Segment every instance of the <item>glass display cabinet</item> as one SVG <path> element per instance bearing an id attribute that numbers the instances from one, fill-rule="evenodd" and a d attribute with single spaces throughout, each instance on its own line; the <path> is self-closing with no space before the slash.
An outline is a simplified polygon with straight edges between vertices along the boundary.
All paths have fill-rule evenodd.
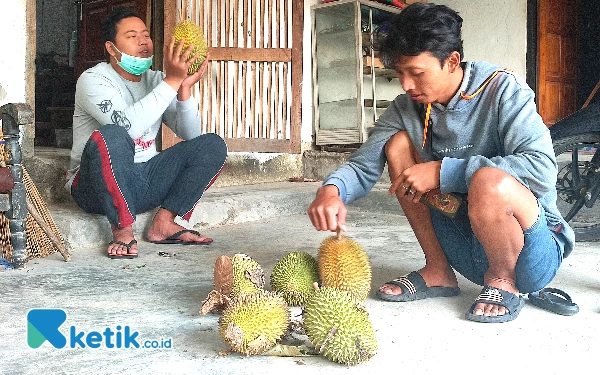
<path id="1" fill-rule="evenodd" d="M 394 70 L 385 69 L 378 59 L 378 52 L 374 43 L 378 28 L 402 9 L 368 0 L 340 0 L 311 6 L 312 21 L 313 77 L 313 102 L 316 146 L 359 144 L 367 139 L 368 129 L 373 126 L 378 117 L 398 94 L 403 92 Z"/>

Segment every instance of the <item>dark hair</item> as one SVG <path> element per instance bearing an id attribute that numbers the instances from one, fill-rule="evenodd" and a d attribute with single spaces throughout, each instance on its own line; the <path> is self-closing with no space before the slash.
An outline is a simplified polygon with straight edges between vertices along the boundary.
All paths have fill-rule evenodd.
<path id="1" fill-rule="evenodd" d="M 462 18 L 453 10 L 446 6 L 429 3 L 412 3 L 398 14 L 393 16 L 386 25 L 381 28 L 383 40 L 380 49 L 380 57 L 384 65 L 388 68 L 394 68 L 397 61 L 401 56 L 416 56 L 424 52 L 428 52 L 438 59 L 442 66 L 453 51 L 457 51 L 463 59 L 463 49 L 461 35 Z"/>
<path id="2" fill-rule="evenodd" d="M 118 7 L 113 10 L 102 22 L 101 27 L 101 32 L 102 42 L 110 41 L 114 43 L 116 42 L 117 24 L 122 20 L 126 18 L 135 17 L 140 18 L 137 13 L 133 10 L 129 8 L 125 7 Z"/>

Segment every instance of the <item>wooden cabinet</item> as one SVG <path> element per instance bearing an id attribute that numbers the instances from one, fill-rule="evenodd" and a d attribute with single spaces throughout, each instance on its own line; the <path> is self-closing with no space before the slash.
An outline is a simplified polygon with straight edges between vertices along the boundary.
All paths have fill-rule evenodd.
<path id="1" fill-rule="evenodd" d="M 335 145 L 360 144 L 366 140 L 369 128 L 373 126 L 378 117 L 398 94 L 402 93 L 400 84 L 395 71 L 384 68 L 379 61 L 375 41 L 378 28 L 394 14 L 400 12 L 399 8 L 367 0 L 341 0 L 333 2 L 315 5 L 311 8 L 312 17 L 313 79 L 313 101 L 316 144 L 320 146 Z"/>

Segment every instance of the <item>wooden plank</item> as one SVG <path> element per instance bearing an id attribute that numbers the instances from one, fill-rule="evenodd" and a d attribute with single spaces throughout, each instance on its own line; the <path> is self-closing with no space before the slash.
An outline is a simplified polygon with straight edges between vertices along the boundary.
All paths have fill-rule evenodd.
<path id="1" fill-rule="evenodd" d="M 286 140 L 258 139 L 255 138 L 251 139 L 245 139 L 225 138 L 228 149 L 231 152 L 269 152 L 288 153 L 290 148 L 290 141 Z"/>
<path id="2" fill-rule="evenodd" d="M 212 60 L 215 61 L 219 60 L 234 61 L 248 61 L 271 62 L 291 62 L 293 52 L 291 48 L 286 49 L 270 48 L 249 48 L 213 47 L 208 49 Z"/>
<path id="3" fill-rule="evenodd" d="M 283 119 L 282 128 L 282 132 L 281 139 L 287 139 L 288 126 L 289 122 L 288 100 L 288 72 L 290 63 L 286 61 L 283 65 L 283 75 L 282 80 L 283 84 L 282 93 L 283 91 L 282 106 L 282 115 Z M 282 38 L 283 44 L 279 47 L 283 48 L 287 48 L 289 44 L 288 43 L 289 34 L 288 32 L 292 27 L 292 23 L 290 22 L 289 7 L 289 0 L 281 0 L 283 8 L 283 23 Z"/>
<path id="4" fill-rule="evenodd" d="M 234 65 L 233 87 L 233 119 L 232 123 L 233 129 L 233 136 L 237 138 L 241 135 L 239 135 L 239 99 L 238 95 L 239 89 L 239 84 L 238 80 L 240 72 L 239 62 L 235 61 L 233 65 Z M 238 1 L 234 0 L 233 19 L 233 47 L 238 48 L 239 46 L 238 33 L 239 25 L 238 14 L 240 5 Z"/>
<path id="5" fill-rule="evenodd" d="M 256 110 L 257 101 L 256 94 L 256 82 L 258 75 L 258 71 L 256 63 L 249 63 L 249 68 L 251 72 L 250 78 L 251 82 L 250 95 L 249 94 L 251 116 L 249 124 L 249 138 L 255 138 L 255 124 L 257 123 Z M 251 10 L 248 18 L 251 19 L 250 39 L 249 44 L 250 48 L 258 48 L 257 41 L 258 26 L 256 24 L 257 4 L 259 0 L 252 0 Z"/>
<path id="6" fill-rule="evenodd" d="M 286 140 L 258 139 L 228 138 L 224 138 L 229 152 L 272 152 L 287 153 L 290 147 L 290 141 Z M 182 139 L 173 135 L 172 145 L 183 141 Z"/>
<path id="7" fill-rule="evenodd" d="M 271 133 L 271 128 L 273 121 L 272 122 L 273 116 L 273 110 L 272 101 L 273 97 L 272 86 L 273 74 L 272 63 L 265 63 L 265 70 L 267 75 L 266 80 L 267 80 L 266 95 L 267 113 L 265 117 L 265 138 L 272 138 Z"/>
<path id="8" fill-rule="evenodd" d="M 246 137 L 246 132 L 248 120 L 247 114 L 249 111 L 246 107 L 247 87 L 248 71 L 246 62 L 242 62 L 242 80 L 241 103 L 241 121 L 242 127 L 241 131 L 242 131 L 241 137 Z"/>
<path id="9" fill-rule="evenodd" d="M 248 42 L 248 29 L 250 20 L 248 14 L 249 9 L 248 7 L 248 3 L 253 0 L 243 1 L 243 19 L 242 24 L 243 22 L 242 31 L 243 31 L 242 36 L 241 46 L 244 47 L 248 47 L 247 40 Z"/>
<path id="10" fill-rule="evenodd" d="M 215 132 L 213 125 L 213 107 L 212 102 L 213 91 L 212 87 L 214 63 L 211 55 L 211 60 L 208 67 L 206 76 L 207 88 L 206 96 L 207 98 L 207 107 L 208 107 L 206 111 L 207 115 L 207 132 Z M 213 38 L 212 34 L 213 26 L 213 19 L 212 15 L 213 9 L 213 0 L 208 1 L 207 21 L 207 30 L 206 28 L 207 40 L 208 46 L 211 47 L 213 43 Z"/>
<path id="11" fill-rule="evenodd" d="M 290 137 L 290 153 L 300 153 L 301 149 L 301 126 L 302 80 L 302 52 L 303 48 L 302 41 L 302 37 L 304 17 L 304 0 L 292 0 L 292 42 L 293 40 L 291 79 L 292 91 Z"/>

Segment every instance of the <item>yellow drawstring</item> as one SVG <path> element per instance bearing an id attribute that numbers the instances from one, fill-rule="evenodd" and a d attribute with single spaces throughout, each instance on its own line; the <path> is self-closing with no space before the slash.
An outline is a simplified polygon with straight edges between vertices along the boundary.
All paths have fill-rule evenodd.
<path id="1" fill-rule="evenodd" d="M 423 134 L 424 132 L 423 137 L 422 148 L 423 150 L 426 142 L 428 128 L 431 110 L 431 103 L 428 103 L 426 112 L 425 117 L 424 127 Z"/>
<path id="2" fill-rule="evenodd" d="M 461 91 L 460 94 L 461 98 L 466 100 L 470 100 L 472 99 L 482 92 L 483 90 L 492 79 L 500 72 L 513 72 L 510 70 L 504 69 L 501 69 L 497 70 L 487 78 L 473 94 L 469 95 L 465 95 L 465 93 Z"/>

